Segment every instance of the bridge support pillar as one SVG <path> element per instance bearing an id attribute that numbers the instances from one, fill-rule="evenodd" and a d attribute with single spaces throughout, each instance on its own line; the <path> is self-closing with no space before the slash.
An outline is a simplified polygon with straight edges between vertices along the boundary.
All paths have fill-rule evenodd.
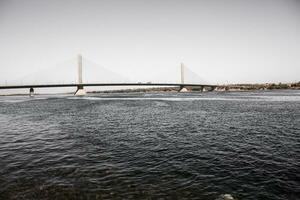
<path id="1" fill-rule="evenodd" d="M 214 91 L 216 87 L 214 86 L 205 86 L 203 90 L 204 91 Z"/>
<path id="2" fill-rule="evenodd" d="M 209 88 L 208 86 L 206 90 L 208 91 L 212 91 L 216 88 L 213 86 L 209 86 Z"/>
<path id="3" fill-rule="evenodd" d="M 29 92 L 29 96 L 32 97 L 34 96 L 34 89 L 32 88 L 30 88 Z"/>
<path id="4" fill-rule="evenodd" d="M 74 95 L 77 96 L 82 96 L 86 95 L 86 93 L 83 87 L 83 85 L 80 85 L 83 83 L 82 78 L 82 55 L 79 54 L 77 58 L 78 60 L 78 83 L 79 85 L 77 86 L 77 90 Z"/>
<path id="5" fill-rule="evenodd" d="M 77 96 L 82 96 L 86 95 L 86 91 L 84 90 L 83 86 L 77 86 L 77 90 L 74 95 Z"/>
<path id="6" fill-rule="evenodd" d="M 203 92 L 204 87 L 202 86 L 200 86 L 200 92 Z"/>
<path id="7" fill-rule="evenodd" d="M 180 86 L 179 92 L 188 92 L 188 89 L 183 86 Z"/>

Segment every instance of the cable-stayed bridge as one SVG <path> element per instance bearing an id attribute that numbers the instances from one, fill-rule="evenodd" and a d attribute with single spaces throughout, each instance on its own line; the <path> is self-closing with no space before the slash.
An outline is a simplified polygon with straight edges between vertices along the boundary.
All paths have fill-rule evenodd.
<path id="1" fill-rule="evenodd" d="M 75 94 L 76 95 L 85 95 L 85 91 L 84 87 L 107 86 L 119 87 L 122 86 L 153 86 L 178 87 L 180 91 L 187 91 L 187 88 L 197 87 L 202 91 L 203 89 L 214 90 L 216 85 L 209 84 L 188 68 L 181 64 L 180 69 L 180 81 L 156 82 L 147 81 L 147 82 L 134 81 L 124 76 L 109 70 L 108 69 L 78 55 L 76 59 L 72 59 L 62 63 L 55 68 L 51 68 L 40 72 L 33 73 L 18 79 L 10 84 L 0 84 L 0 89 L 29 89 L 30 95 L 33 95 L 35 88 L 53 88 L 72 87 L 77 88 Z"/>

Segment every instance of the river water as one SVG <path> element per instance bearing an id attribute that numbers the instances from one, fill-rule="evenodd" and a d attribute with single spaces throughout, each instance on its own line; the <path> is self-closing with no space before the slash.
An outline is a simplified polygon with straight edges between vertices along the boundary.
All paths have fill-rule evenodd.
<path id="1" fill-rule="evenodd" d="M 230 194 L 236 199 L 243 200 L 270 199 L 274 200 L 285 199 L 295 200 L 300 198 L 300 91 L 281 91 L 191 93 L 102 94 L 79 97 L 64 95 L 42 95 L 31 98 L 27 96 L 0 96 L 0 199 L 195 199 L 214 200 L 225 194 Z"/>

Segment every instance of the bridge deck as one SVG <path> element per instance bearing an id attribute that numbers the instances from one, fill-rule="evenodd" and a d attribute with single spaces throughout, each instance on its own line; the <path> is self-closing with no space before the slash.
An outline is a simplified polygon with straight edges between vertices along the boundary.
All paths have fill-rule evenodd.
<path id="1" fill-rule="evenodd" d="M 34 88 L 41 88 L 68 87 L 84 87 L 103 86 L 168 86 L 173 87 L 171 86 L 184 87 L 189 87 L 187 86 L 194 87 L 216 87 L 217 85 L 197 84 L 189 84 L 171 83 L 88 83 L 84 84 L 50 84 L 22 85 L 12 85 L 0 86 L 0 89 L 15 89 Z"/>

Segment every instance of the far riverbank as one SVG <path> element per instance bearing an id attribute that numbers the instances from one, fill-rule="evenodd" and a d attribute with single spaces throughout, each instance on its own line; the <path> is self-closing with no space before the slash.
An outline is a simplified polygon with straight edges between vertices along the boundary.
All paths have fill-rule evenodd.
<path id="1" fill-rule="evenodd" d="M 276 90 L 280 89 L 299 90 L 300 88 L 300 82 L 296 83 L 277 83 L 279 84 L 274 83 L 254 84 L 234 84 L 220 85 L 214 88 L 208 87 L 200 88 L 202 87 L 186 87 L 187 91 L 191 92 L 196 91 L 211 91 L 212 89 L 215 91 L 244 91 L 265 90 Z M 181 89 L 178 87 L 158 87 L 152 88 L 154 87 L 150 88 L 142 88 L 128 89 L 112 90 L 96 91 L 92 91 L 88 93 L 118 93 L 139 92 L 177 92 Z"/>
<path id="2" fill-rule="evenodd" d="M 276 84 L 276 83 L 254 84 L 233 84 L 219 85 L 215 87 L 186 87 L 186 91 L 184 92 L 201 92 L 212 91 L 223 92 L 230 91 L 228 92 L 241 91 L 248 91 L 271 90 L 299 90 L 300 88 L 300 82 L 296 82 L 298 83 L 280 83 Z M 100 93 L 140 93 L 163 92 L 179 92 L 181 88 L 177 87 L 142 87 L 140 88 L 133 88 L 131 89 L 127 88 L 125 89 L 103 90 L 87 91 L 87 93 L 95 94 Z M 4 94 L 0 94 L 0 96 L 21 96 L 28 95 L 28 93 L 23 93 L 19 91 L 15 93 Z M 57 94 L 74 94 L 74 92 L 59 92 L 61 93 L 56 93 Z M 48 94 L 50 93 L 35 93 L 35 95 L 37 95 Z M 55 94 L 55 93 L 51 93 L 51 94 Z"/>

